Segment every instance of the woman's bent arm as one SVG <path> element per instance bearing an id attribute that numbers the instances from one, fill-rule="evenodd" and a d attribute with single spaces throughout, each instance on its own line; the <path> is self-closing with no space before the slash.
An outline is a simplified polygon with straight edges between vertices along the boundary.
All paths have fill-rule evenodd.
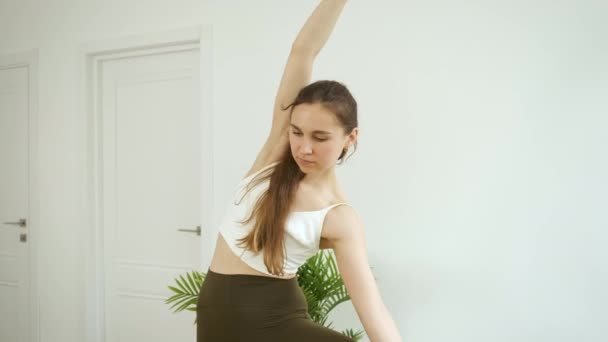
<path id="1" fill-rule="evenodd" d="M 279 159 L 284 150 L 289 143 L 287 135 L 289 127 L 289 112 L 282 109 L 292 103 L 300 89 L 310 83 L 314 60 L 329 38 L 344 6 L 346 0 L 323 0 L 310 15 L 292 43 L 290 52 L 275 98 L 271 131 L 262 149 L 259 153 L 250 172 Z"/>
<path id="2" fill-rule="evenodd" d="M 301 29 L 297 37 L 292 45 L 292 50 L 316 56 L 325 44 L 330 36 L 347 0 L 323 0 L 315 9 Z"/>
<path id="3" fill-rule="evenodd" d="M 288 128 L 288 116 L 282 109 L 293 101 L 300 89 L 309 84 L 311 77 L 314 60 L 317 55 L 324 46 L 332 32 L 345 4 L 346 0 L 323 0 L 315 9 L 309 17 L 299 32 L 292 44 L 291 50 L 276 94 L 275 101 L 272 127 L 279 135 L 283 133 L 284 129 Z"/>

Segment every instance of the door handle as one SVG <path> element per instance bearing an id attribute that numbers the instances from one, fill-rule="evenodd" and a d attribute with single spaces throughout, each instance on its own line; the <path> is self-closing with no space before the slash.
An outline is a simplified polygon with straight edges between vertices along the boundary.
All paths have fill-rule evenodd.
<path id="1" fill-rule="evenodd" d="M 201 227 L 200 225 L 195 228 L 197 229 L 178 229 L 178 231 L 187 232 L 192 232 L 197 234 L 197 236 L 201 236 Z"/>
<path id="2" fill-rule="evenodd" d="M 24 218 L 20 218 L 18 222 L 3 222 L 3 224 L 10 225 L 19 225 L 21 227 L 25 227 L 27 223 L 26 219 Z"/>

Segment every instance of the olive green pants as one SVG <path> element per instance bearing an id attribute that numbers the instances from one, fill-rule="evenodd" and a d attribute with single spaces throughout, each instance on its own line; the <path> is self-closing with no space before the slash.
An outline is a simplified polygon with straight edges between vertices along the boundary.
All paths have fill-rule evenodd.
<path id="1" fill-rule="evenodd" d="M 301 342 L 352 342 L 353 340 L 338 332 L 313 322 L 308 314 L 306 299 L 295 277 L 289 280 L 262 276 L 238 274 L 234 275 L 221 274 L 208 270 L 198 297 L 197 310 L 197 342 L 247 342 L 263 341 L 267 342 L 278 341 Z"/>

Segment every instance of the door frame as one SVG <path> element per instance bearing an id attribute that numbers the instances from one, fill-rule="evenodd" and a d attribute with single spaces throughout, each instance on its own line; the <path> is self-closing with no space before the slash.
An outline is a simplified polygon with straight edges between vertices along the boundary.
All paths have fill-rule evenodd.
<path id="1" fill-rule="evenodd" d="M 19 67 L 26 67 L 28 71 L 28 140 L 28 161 L 29 165 L 28 186 L 29 184 L 27 221 L 29 269 L 28 276 L 29 280 L 28 298 L 29 304 L 28 325 L 29 341 L 40 341 L 39 328 L 40 306 L 38 284 L 39 226 L 40 192 L 39 188 L 38 139 L 39 135 L 38 126 L 39 121 L 38 108 L 39 52 L 38 48 L 19 52 L 0 54 L 0 69 Z"/>
<path id="2" fill-rule="evenodd" d="M 101 140 L 102 135 L 101 119 L 98 104 L 98 76 L 101 63 L 105 60 L 127 56 L 146 55 L 151 49 L 169 51 L 182 50 L 187 46 L 198 45 L 200 57 L 200 100 L 201 164 L 207 167 L 201 167 L 201 227 L 209 227 L 213 221 L 213 154 L 212 114 L 213 102 L 212 86 L 213 78 L 212 42 L 213 34 L 211 25 L 201 25 L 183 29 L 150 33 L 82 43 L 77 47 L 78 75 L 78 108 L 83 115 L 80 140 L 83 144 L 81 162 L 86 173 L 84 177 L 83 212 L 83 241 L 85 253 L 85 342 L 106 342 L 106 337 L 104 272 L 102 196 L 103 180 L 101 172 Z M 201 264 L 204 269 L 209 265 L 211 257 L 210 250 L 212 243 L 204 233 L 201 237 Z"/>

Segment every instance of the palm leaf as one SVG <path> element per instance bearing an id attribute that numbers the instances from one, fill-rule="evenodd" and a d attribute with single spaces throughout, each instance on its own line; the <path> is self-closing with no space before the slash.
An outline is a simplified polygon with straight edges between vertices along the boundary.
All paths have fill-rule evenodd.
<path id="1" fill-rule="evenodd" d="M 173 313 L 176 313 L 185 310 L 196 311 L 199 292 L 205 277 L 204 273 L 196 271 L 187 272 L 185 277 L 182 275 L 175 279 L 177 286 L 168 286 L 168 288 L 176 294 L 168 298 L 165 302 L 167 304 L 172 304 L 169 309 L 174 309 Z M 196 325 L 196 317 L 194 322 Z"/>
<path id="2" fill-rule="evenodd" d="M 342 334 L 347 336 L 351 338 L 355 341 L 359 341 L 363 337 L 364 333 L 363 331 L 358 331 L 356 332 L 351 329 L 347 329 L 343 331 L 342 330 Z"/>

